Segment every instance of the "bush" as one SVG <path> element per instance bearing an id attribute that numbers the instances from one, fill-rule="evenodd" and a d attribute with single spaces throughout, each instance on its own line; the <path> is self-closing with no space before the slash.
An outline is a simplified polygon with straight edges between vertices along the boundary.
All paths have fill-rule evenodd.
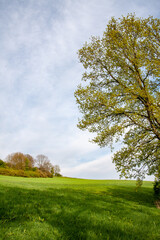
<path id="1" fill-rule="evenodd" d="M 160 181 L 155 181 L 154 184 L 154 192 L 156 197 L 160 197 Z"/>
<path id="2" fill-rule="evenodd" d="M 55 176 L 57 177 L 61 177 L 63 176 L 59 173 L 55 173 Z"/>
<path id="3" fill-rule="evenodd" d="M 40 175 L 40 177 L 45 177 L 43 178 L 52 177 L 52 174 L 50 172 L 46 171 L 41 171 L 39 168 L 37 171 Z"/>
<path id="4" fill-rule="evenodd" d="M 32 170 L 32 171 L 36 172 L 34 171 L 37 171 L 37 167 L 33 167 Z"/>
<path id="5" fill-rule="evenodd" d="M 0 158 L 0 167 L 6 168 L 4 167 L 6 167 L 6 163 L 2 160 Z"/>
<path id="6" fill-rule="evenodd" d="M 40 178 L 40 177 L 44 178 L 51 177 L 52 174 L 48 172 L 49 173 L 45 172 L 40 171 L 42 170 L 31 171 L 19 170 L 11 168 L 2 168 L 1 166 L 0 171 L 0 175 L 13 176 L 28 177 L 33 177 Z"/>
<path id="7" fill-rule="evenodd" d="M 0 168 L 0 174 L 3 175 L 12 176 L 16 176 L 16 171 L 13 169 L 11 169 L 7 168 L 9 169 L 4 168 Z"/>

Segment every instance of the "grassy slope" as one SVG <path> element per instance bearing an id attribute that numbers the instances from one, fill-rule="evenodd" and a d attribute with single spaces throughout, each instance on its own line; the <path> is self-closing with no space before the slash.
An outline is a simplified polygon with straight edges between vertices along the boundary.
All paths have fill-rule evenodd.
<path id="1" fill-rule="evenodd" d="M 136 191 L 135 185 L 135 181 L 103 180 L 85 180 L 64 178 L 42 179 L 30 179 L 15 177 L 0 176 L 0 239 L 11 240 L 61 240 L 81 240 L 85 239 L 90 240 L 139 240 L 160 240 L 160 210 L 155 208 L 152 188 L 152 182 L 145 182 L 140 190 Z"/>

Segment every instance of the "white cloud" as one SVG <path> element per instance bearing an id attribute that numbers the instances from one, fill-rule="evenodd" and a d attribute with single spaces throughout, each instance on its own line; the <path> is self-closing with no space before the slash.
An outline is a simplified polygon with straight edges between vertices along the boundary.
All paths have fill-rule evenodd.
<path id="1" fill-rule="evenodd" d="M 119 176 L 116 171 L 113 164 L 111 159 L 112 155 L 110 154 L 109 154 L 92 161 L 83 163 L 78 165 L 74 167 L 64 168 L 62 169 L 62 173 L 64 176 L 75 177 L 83 178 L 96 179 L 117 179 Z"/>

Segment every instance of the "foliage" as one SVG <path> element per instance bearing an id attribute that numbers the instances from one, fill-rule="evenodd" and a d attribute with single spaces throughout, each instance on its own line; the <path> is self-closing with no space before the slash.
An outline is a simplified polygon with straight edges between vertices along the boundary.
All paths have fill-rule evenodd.
<path id="1" fill-rule="evenodd" d="M 121 173 L 121 177 L 133 177 L 142 179 L 147 174 L 155 174 L 160 164 L 160 69 L 160 19 L 150 17 L 145 19 L 137 18 L 134 14 L 130 14 L 126 17 L 123 17 L 117 20 L 113 17 L 109 22 L 102 38 L 96 37 L 92 37 L 90 43 L 86 43 L 79 51 L 79 58 L 81 62 L 86 70 L 81 79 L 87 82 L 79 86 L 75 93 L 76 99 L 83 117 L 79 122 L 78 127 L 83 130 L 87 129 L 98 134 L 92 141 L 103 147 L 110 144 L 123 138 L 123 148 L 115 154 L 113 160 L 117 170 Z"/>
<path id="2" fill-rule="evenodd" d="M 156 197 L 159 198 L 160 198 L 160 164 L 159 167 L 155 176 L 156 176 L 154 184 L 154 192 Z"/>
<path id="3" fill-rule="evenodd" d="M 55 173 L 55 176 L 57 177 L 61 177 L 63 176 L 59 173 Z"/>
<path id="4" fill-rule="evenodd" d="M 156 196 L 156 197 L 160 197 L 160 181 L 155 181 L 154 184 L 154 192 Z"/>
<path id="5" fill-rule="evenodd" d="M 33 170 L 26 171 L 28 170 L 24 170 L 18 169 L 20 170 L 9 168 L 0 168 L 0 173 L 1 175 L 12 176 L 27 177 L 35 177 L 33 178 L 37 177 L 36 178 L 42 177 L 44 178 L 48 177 L 52 177 L 52 174 L 44 172 L 40 171 L 42 170 L 31 171 Z"/>
<path id="6" fill-rule="evenodd" d="M 61 177 L 62 175 L 60 173 L 60 169 L 59 165 L 54 165 L 54 176 Z"/>
<path id="7" fill-rule="evenodd" d="M 35 163 L 35 159 L 29 154 L 25 154 L 26 159 L 27 157 L 26 162 L 26 170 L 32 169 L 34 167 Z"/>
<path id="8" fill-rule="evenodd" d="M 53 171 L 53 167 L 51 163 L 50 162 L 50 161 L 47 156 L 46 156 L 42 154 L 38 155 L 37 155 L 36 159 L 36 163 L 38 167 L 41 171 L 51 173 Z"/>
<path id="9" fill-rule="evenodd" d="M 2 160 L 0 158 L 0 167 L 6 168 L 4 167 L 6 167 L 6 163 Z"/>
<path id="10" fill-rule="evenodd" d="M 137 179 L 136 183 L 137 189 L 141 187 L 143 183 L 142 179 L 138 178 Z"/>
<path id="11" fill-rule="evenodd" d="M 31 178 L 27 179 L 19 177 L 12 177 L 0 176 L 0 239 L 11 240 L 43 240 L 105 240 L 156 240 L 160 240 L 160 212 L 153 203 L 154 199 L 152 186 L 151 182 L 144 182 L 143 187 L 136 192 L 135 181 L 131 181 L 109 180 L 105 181 L 101 180 L 92 180 L 61 178 Z"/>
<path id="12" fill-rule="evenodd" d="M 11 168 L 26 170 L 27 170 L 31 169 L 34 165 L 34 160 L 32 156 L 28 154 L 24 155 L 23 153 L 17 152 L 15 153 L 13 153 L 7 156 L 6 160 L 8 164 Z"/>

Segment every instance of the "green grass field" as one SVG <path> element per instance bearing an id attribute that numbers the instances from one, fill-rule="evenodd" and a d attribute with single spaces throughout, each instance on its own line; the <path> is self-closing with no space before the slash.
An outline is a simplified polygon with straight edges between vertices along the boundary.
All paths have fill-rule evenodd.
<path id="1" fill-rule="evenodd" d="M 97 240 L 156 240 L 160 240 L 160 210 L 155 208 L 153 193 L 153 184 L 145 181 L 141 189 L 136 189 L 135 181 L 105 180 L 89 180 L 62 178 L 44 179 L 26 178 L 16 177 L 0 176 L 0 240 L 61 240 Z"/>

